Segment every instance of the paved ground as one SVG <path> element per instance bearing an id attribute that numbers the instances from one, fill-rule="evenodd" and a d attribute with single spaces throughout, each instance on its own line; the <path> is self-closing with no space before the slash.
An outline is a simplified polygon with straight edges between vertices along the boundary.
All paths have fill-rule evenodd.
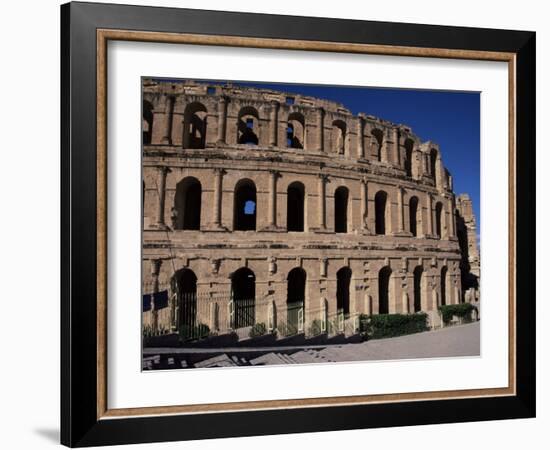
<path id="1" fill-rule="evenodd" d="M 478 356 L 480 352 L 480 322 L 450 327 L 438 330 L 393 338 L 374 340 L 353 344 L 322 346 L 296 346 L 278 347 L 201 349 L 145 348 L 143 369 L 160 369 L 202 367 L 220 367 L 250 365 L 294 364 L 307 363 L 402 359 L 465 356 Z"/>

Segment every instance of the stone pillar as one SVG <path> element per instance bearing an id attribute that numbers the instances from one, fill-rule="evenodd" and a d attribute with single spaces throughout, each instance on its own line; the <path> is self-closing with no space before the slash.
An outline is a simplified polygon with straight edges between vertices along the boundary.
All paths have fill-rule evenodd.
<path id="1" fill-rule="evenodd" d="M 393 149 L 394 154 L 395 162 L 398 167 L 401 167 L 401 163 L 399 151 L 399 132 L 397 127 L 392 129 Z"/>
<path id="2" fill-rule="evenodd" d="M 363 132 L 364 134 L 364 121 L 362 116 L 357 117 L 357 157 L 360 158 L 364 158 L 365 154 Z"/>
<path id="3" fill-rule="evenodd" d="M 328 180 L 328 175 L 323 174 L 319 174 L 319 230 L 326 230 L 326 184 Z"/>
<path id="4" fill-rule="evenodd" d="M 270 134 L 269 145 L 273 146 L 277 146 L 278 124 L 278 118 L 279 102 L 275 101 L 270 102 L 271 107 L 270 114 Z M 305 129 L 304 134 L 305 136 Z"/>
<path id="5" fill-rule="evenodd" d="M 163 136 L 161 142 L 164 144 L 171 144 L 172 142 L 171 136 L 172 134 L 173 112 L 174 108 L 175 99 L 173 96 L 169 96 L 166 98 L 165 109 L 165 124 Z"/>
<path id="6" fill-rule="evenodd" d="M 381 162 L 385 163 L 389 162 L 389 150 L 388 145 L 389 147 L 388 137 L 387 139 L 388 132 L 386 132 L 381 146 Z"/>
<path id="7" fill-rule="evenodd" d="M 366 178 L 361 180 L 361 228 L 365 233 L 369 233 L 368 219 L 369 215 L 368 210 L 368 182 Z"/>
<path id="8" fill-rule="evenodd" d="M 162 260 L 158 259 L 153 259 L 149 262 L 151 262 L 151 274 L 153 285 L 152 283 L 151 294 L 156 294 L 159 290 L 159 274 Z M 151 295 L 152 326 L 154 330 L 158 330 L 158 312 L 155 305 L 154 299 L 154 295 Z"/>
<path id="9" fill-rule="evenodd" d="M 217 108 L 218 106 L 218 119 L 217 142 L 219 144 L 226 144 L 226 137 L 227 115 L 227 98 L 223 96 L 219 98 Z"/>
<path id="10" fill-rule="evenodd" d="M 279 176 L 279 172 L 274 170 L 270 170 L 270 200 L 268 222 L 268 227 L 273 229 L 277 228 L 277 180 Z"/>
<path id="11" fill-rule="evenodd" d="M 448 200 L 449 216 L 449 224 L 450 226 L 448 230 L 448 237 L 451 238 L 455 238 L 456 236 L 456 221 L 454 203 L 453 198 L 449 198 Z"/>
<path id="12" fill-rule="evenodd" d="M 404 231 L 404 217 L 403 192 L 403 188 L 400 186 L 398 186 L 397 191 L 397 208 L 398 220 L 397 229 L 398 233 L 403 233 Z"/>
<path id="13" fill-rule="evenodd" d="M 221 168 L 217 168 L 213 170 L 215 175 L 214 194 L 215 197 L 214 202 L 213 227 L 216 229 L 222 229 L 221 213 L 222 209 L 223 183 L 223 175 L 225 174 L 225 170 Z"/>
<path id="14" fill-rule="evenodd" d="M 318 137 L 318 151 L 323 153 L 324 149 L 324 109 L 320 107 L 319 109 L 318 107 L 317 125 Z"/>
<path id="15" fill-rule="evenodd" d="M 156 226 L 158 228 L 166 228 L 166 223 L 165 225 L 164 219 L 166 182 L 166 178 L 167 174 L 170 170 L 166 167 L 158 167 L 158 181 L 157 185 L 158 193 L 158 202 Z"/>
<path id="16" fill-rule="evenodd" d="M 431 193 L 427 193 L 427 227 L 426 234 L 430 236 L 433 236 L 433 227 L 432 206 L 432 197 Z"/>

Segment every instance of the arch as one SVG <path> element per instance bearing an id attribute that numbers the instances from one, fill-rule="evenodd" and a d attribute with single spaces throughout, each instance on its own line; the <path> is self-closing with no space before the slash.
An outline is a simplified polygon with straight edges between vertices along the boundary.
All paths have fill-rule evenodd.
<path id="1" fill-rule="evenodd" d="M 183 230 L 199 230 L 201 218 L 201 205 L 202 189 L 201 184 L 197 178 L 189 176 L 183 179 L 176 185 L 176 192 L 174 200 L 174 215 L 172 224 L 174 229 Z"/>
<path id="2" fill-rule="evenodd" d="M 404 141 L 405 154 L 405 157 L 404 166 L 407 176 L 412 176 L 412 164 L 413 154 L 414 142 L 412 139 L 409 138 Z"/>
<path id="3" fill-rule="evenodd" d="M 254 272 L 248 268 L 244 267 L 234 272 L 231 277 L 231 295 L 233 303 L 232 325 L 233 329 L 251 326 L 255 323 L 255 296 L 256 292 L 255 283 L 256 280 Z"/>
<path id="4" fill-rule="evenodd" d="M 306 287 L 306 282 L 307 276 L 305 270 L 299 267 L 295 267 L 289 272 L 287 278 L 287 297 L 286 301 L 287 307 L 287 324 L 293 332 L 297 332 L 303 330 L 304 314 Z"/>
<path id="5" fill-rule="evenodd" d="M 334 120 L 332 123 L 332 144 L 333 148 L 336 152 L 340 154 L 345 154 L 346 127 L 346 123 L 341 120 Z"/>
<path id="6" fill-rule="evenodd" d="M 154 115 L 153 114 L 153 105 L 149 101 L 143 100 L 142 111 L 142 123 L 143 143 L 144 145 L 151 144 L 152 140 L 153 120 Z"/>
<path id="7" fill-rule="evenodd" d="M 305 202 L 305 186 L 300 182 L 292 182 L 287 189 L 287 231 L 294 232 L 304 232 Z"/>
<path id="8" fill-rule="evenodd" d="M 409 200 L 409 222 L 410 232 L 413 237 L 417 237 L 418 233 L 418 206 L 419 200 L 417 196 L 412 196 Z"/>
<path id="9" fill-rule="evenodd" d="M 388 314 L 389 312 L 390 283 L 392 272 L 391 268 L 389 266 L 385 266 L 379 271 L 378 278 L 379 309 L 379 314 Z"/>
<path id="10" fill-rule="evenodd" d="M 387 193 L 384 191 L 378 191 L 375 197 L 375 230 L 376 234 L 381 235 L 385 235 L 387 232 L 387 212 L 388 208 L 387 203 Z"/>
<path id="11" fill-rule="evenodd" d="M 445 305 L 448 304 L 447 299 L 447 278 L 448 270 L 446 266 L 443 266 L 441 270 L 440 280 L 441 300 L 441 305 Z"/>
<path id="12" fill-rule="evenodd" d="M 305 119 L 302 113 L 297 112 L 293 112 L 288 116 L 287 133 L 287 147 L 291 148 L 302 149 L 304 148 L 305 136 Z"/>
<path id="13" fill-rule="evenodd" d="M 337 287 L 336 291 L 337 303 L 337 311 L 344 314 L 344 316 L 348 316 L 350 313 L 350 288 L 352 273 L 351 269 L 346 266 L 338 270 L 337 274 Z"/>
<path id="14" fill-rule="evenodd" d="M 372 144 L 374 147 L 374 154 L 377 160 L 378 161 L 382 161 L 382 150 L 384 134 L 382 130 L 376 128 L 371 131 L 371 134 L 374 139 L 372 140 Z"/>
<path id="15" fill-rule="evenodd" d="M 245 106 L 238 112 L 238 144 L 257 145 L 259 144 L 259 132 L 260 128 L 259 123 L 259 114 L 256 108 L 249 106 Z"/>
<path id="16" fill-rule="evenodd" d="M 183 140 L 183 148 L 196 149 L 205 148 L 206 142 L 207 118 L 207 110 L 203 103 L 197 102 L 192 102 L 186 106 L 184 113 Z"/>
<path id="17" fill-rule="evenodd" d="M 187 327 L 187 332 L 190 333 L 192 327 L 196 326 L 197 302 L 196 296 L 197 290 L 197 278 L 195 274 L 191 269 L 184 268 L 177 271 L 172 278 L 172 288 L 176 294 L 176 303 L 178 308 L 177 321 L 178 330 L 180 331 L 183 326 Z"/>
<path id="18" fill-rule="evenodd" d="M 441 202 L 437 202 L 436 204 L 435 211 L 435 219 L 436 231 L 436 235 L 440 240 L 442 237 L 442 218 L 443 206 Z"/>
<path id="19" fill-rule="evenodd" d="M 256 230 L 257 205 L 256 198 L 256 187 L 253 181 L 249 179 L 242 179 L 236 184 L 234 194 L 234 230 Z"/>
<path id="20" fill-rule="evenodd" d="M 430 174 L 435 180 L 436 174 L 436 165 L 437 161 L 438 153 L 436 149 L 431 149 L 429 156 L 430 166 Z"/>
<path id="21" fill-rule="evenodd" d="M 334 218 L 335 219 L 334 228 L 336 233 L 348 233 L 348 212 L 349 194 L 349 190 L 345 186 L 341 186 L 336 189 L 334 196 L 335 207 Z"/>
<path id="22" fill-rule="evenodd" d="M 422 308 L 422 287 L 423 271 L 423 267 L 419 265 L 420 266 L 416 266 L 413 273 L 414 277 L 413 290 L 414 288 L 414 312 L 419 312 Z"/>

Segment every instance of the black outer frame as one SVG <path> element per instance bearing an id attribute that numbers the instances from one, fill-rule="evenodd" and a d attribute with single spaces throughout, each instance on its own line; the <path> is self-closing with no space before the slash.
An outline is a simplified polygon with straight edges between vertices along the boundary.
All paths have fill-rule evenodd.
<path id="1" fill-rule="evenodd" d="M 535 33 L 531 32 L 288 16 L 88 3 L 77 3 L 61 5 L 61 302 L 61 443 L 71 447 L 275 434 L 535 417 L 535 95 Z M 516 372 L 517 396 L 457 399 L 257 411 L 106 419 L 97 420 L 97 319 L 96 136 L 96 32 L 98 28 L 288 39 L 503 52 L 516 53 L 516 194 L 516 299 Z"/>

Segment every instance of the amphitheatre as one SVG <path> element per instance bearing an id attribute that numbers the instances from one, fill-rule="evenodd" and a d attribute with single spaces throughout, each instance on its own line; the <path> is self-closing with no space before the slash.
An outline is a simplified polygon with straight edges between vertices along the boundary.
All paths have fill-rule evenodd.
<path id="1" fill-rule="evenodd" d="M 143 308 L 143 325 L 156 334 L 174 333 L 184 327 L 206 326 L 210 333 L 218 335 L 235 331 L 244 335 L 256 324 L 284 335 L 318 333 L 350 335 L 358 331 L 359 315 L 428 313 L 433 322 L 438 306 L 478 301 L 479 265 L 475 220 L 469 195 L 454 195 L 452 176 L 443 164 L 442 149 L 434 142 L 420 140 L 410 128 L 362 113 L 353 114 L 342 104 L 301 95 L 228 83 L 143 79 L 143 155 L 142 166 L 143 188 L 142 292 L 148 299 Z"/>

